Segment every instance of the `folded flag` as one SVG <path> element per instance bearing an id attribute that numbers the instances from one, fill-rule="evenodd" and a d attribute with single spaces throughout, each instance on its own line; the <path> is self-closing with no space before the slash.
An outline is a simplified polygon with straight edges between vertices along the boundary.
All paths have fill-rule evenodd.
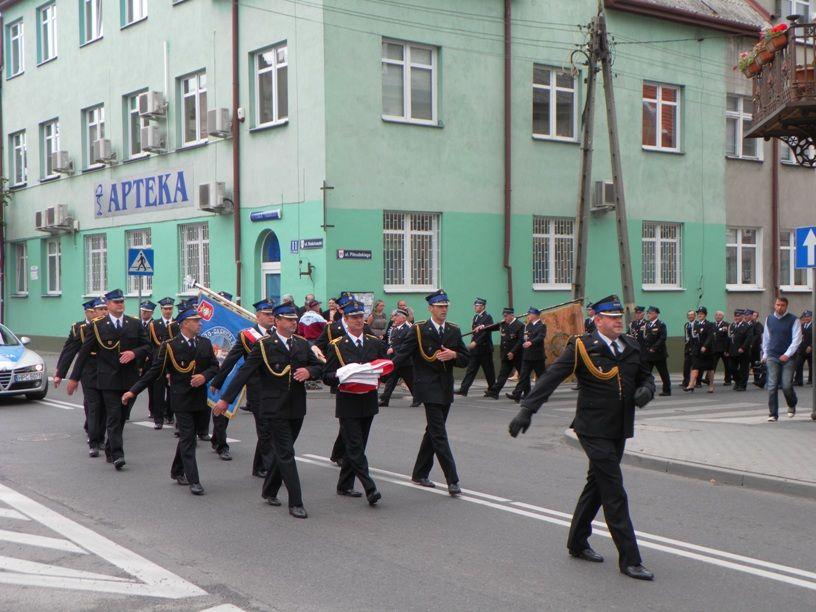
<path id="1" fill-rule="evenodd" d="M 352 363 L 337 369 L 336 375 L 340 383 L 339 388 L 342 392 L 357 394 L 363 394 L 377 390 L 380 378 L 389 374 L 394 370 L 393 361 L 386 359 L 379 359 L 368 363 Z"/>

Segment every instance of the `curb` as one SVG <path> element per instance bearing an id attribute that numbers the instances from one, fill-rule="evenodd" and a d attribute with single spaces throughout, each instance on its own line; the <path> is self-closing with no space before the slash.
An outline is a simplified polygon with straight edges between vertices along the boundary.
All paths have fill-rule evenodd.
<path id="1" fill-rule="evenodd" d="M 714 481 L 719 484 L 742 487 L 772 493 L 778 493 L 812 499 L 816 498 L 816 483 L 812 483 L 716 466 L 691 462 L 626 450 L 623 461 L 624 464 L 699 480 Z M 575 448 L 581 448 L 574 430 L 568 429 L 564 433 L 564 439 L 567 444 Z"/>

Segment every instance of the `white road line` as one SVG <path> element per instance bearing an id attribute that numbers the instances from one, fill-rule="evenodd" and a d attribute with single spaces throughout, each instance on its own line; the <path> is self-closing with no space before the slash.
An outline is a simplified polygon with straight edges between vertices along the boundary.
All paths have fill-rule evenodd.
<path id="1" fill-rule="evenodd" d="M 245 612 L 244 610 L 232 604 L 224 604 L 205 609 L 199 612 Z"/>
<path id="2" fill-rule="evenodd" d="M 146 421 L 129 421 L 134 424 L 150 428 L 154 427 L 154 421 L 144 420 Z M 233 439 L 228 437 L 226 440 L 228 444 L 233 443 L 239 443 L 242 441 L 237 439 Z M 172 426 L 166 426 L 162 429 L 172 430 Z"/>
<path id="3" fill-rule="evenodd" d="M 70 569 L 52 565 L 9 557 L 4 556 L 0 556 L 0 570 L 8 570 L 28 574 L 43 575 L 48 576 L 107 580 L 127 582 L 127 579 L 118 577 L 79 570 Z"/>
<path id="4" fill-rule="evenodd" d="M 86 551 L 78 547 L 73 543 L 67 540 L 0 529 L 0 540 L 16 543 L 69 552 L 83 554 L 87 554 Z"/>
<path id="5" fill-rule="evenodd" d="M 64 410 L 72 410 L 76 407 L 69 405 L 64 405 L 59 403 L 55 403 L 47 400 L 36 400 L 33 402 L 45 406 L 58 408 Z"/>
<path id="6" fill-rule="evenodd" d="M 56 399 L 57 398 L 48 397 L 47 399 L 41 400 L 36 401 L 42 401 L 64 405 L 69 407 L 73 409 L 76 408 L 83 408 L 83 404 L 78 404 L 67 401 Z"/>
<path id="7" fill-rule="evenodd" d="M 20 513 L 15 510 L 6 508 L 0 508 L 0 518 L 6 518 L 22 520 L 27 521 L 31 519 Z"/>
<path id="8" fill-rule="evenodd" d="M 816 573 L 779 564 L 644 532 L 637 532 L 640 547 L 657 550 L 678 556 L 801 587 L 816 591 Z M 573 515 L 566 513 L 482 493 L 477 494 L 488 499 L 479 499 L 473 496 L 475 492 L 460 496 L 461 500 L 552 524 L 569 527 Z M 407 475 L 369 468 L 374 471 L 391 475 L 379 478 L 388 482 L 435 494 L 447 495 L 446 489 L 433 489 L 416 486 L 412 483 Z M 329 459 L 318 455 L 308 454 L 309 458 L 297 457 L 298 461 L 328 467 L 332 466 Z M 609 538 L 612 536 L 603 524 L 595 520 L 593 533 Z M 509 506 L 489 500 L 489 498 L 507 501 Z"/>

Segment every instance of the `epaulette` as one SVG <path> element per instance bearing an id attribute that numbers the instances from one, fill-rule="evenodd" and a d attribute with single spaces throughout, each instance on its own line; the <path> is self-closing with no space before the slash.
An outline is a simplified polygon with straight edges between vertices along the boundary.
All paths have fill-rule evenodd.
<path id="1" fill-rule="evenodd" d="M 101 320 L 107 317 L 107 315 L 100 315 L 100 316 L 93 318 L 91 322 L 96 322 Z"/>
<path id="2" fill-rule="evenodd" d="M 460 327 L 456 324 L 451 322 L 446 321 L 445 324 L 446 325 L 450 325 L 450 326 L 458 329 Z"/>
<path id="3" fill-rule="evenodd" d="M 428 321 L 426 320 L 420 320 L 422 321 L 417 321 L 413 324 L 417 325 L 421 325 L 426 323 Z"/>
<path id="4" fill-rule="evenodd" d="M 303 340 L 305 340 L 307 339 L 303 336 L 296 334 L 292 334 L 293 337 L 295 337 L 299 338 Z"/>
<path id="5" fill-rule="evenodd" d="M 336 338 L 329 343 L 332 345 L 334 345 L 338 343 L 346 337 L 347 336 L 343 335 Z"/>
<path id="6" fill-rule="evenodd" d="M 371 334 L 365 334 L 364 333 L 365 337 L 376 340 L 381 340 L 380 338 L 375 335 Z"/>
<path id="7" fill-rule="evenodd" d="M 123 319 L 127 319 L 132 320 L 139 322 L 139 320 L 132 316 L 124 314 L 123 317 Z"/>

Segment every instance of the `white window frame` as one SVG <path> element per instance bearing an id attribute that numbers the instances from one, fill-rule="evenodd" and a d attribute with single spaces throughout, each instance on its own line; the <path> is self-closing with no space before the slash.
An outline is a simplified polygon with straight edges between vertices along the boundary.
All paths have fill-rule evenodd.
<path id="1" fill-rule="evenodd" d="M 141 128 L 150 126 L 150 122 L 148 118 L 139 116 L 139 105 L 138 101 L 139 95 L 144 92 L 137 92 L 126 97 L 126 115 L 127 137 L 127 159 L 137 159 L 150 156 L 149 152 L 144 150 L 141 141 Z M 133 143 L 139 141 L 139 153 L 133 153 Z M 134 129 L 134 123 L 139 127 Z"/>
<path id="2" fill-rule="evenodd" d="M 383 38 L 381 42 L 381 63 L 385 64 L 401 66 L 403 71 L 403 112 L 402 116 L 386 114 L 384 108 L 381 116 L 382 120 L 423 125 L 438 125 L 438 53 L 439 49 L 435 46 L 412 43 L 393 39 Z M 411 116 L 411 73 L 414 68 L 421 70 L 429 70 L 431 74 L 431 119 L 415 118 Z M 402 60 L 393 59 L 384 57 L 382 47 L 387 44 L 403 46 L 403 56 Z M 411 60 L 411 49 L 419 49 L 431 52 L 431 64 L 422 64 Z"/>
<path id="3" fill-rule="evenodd" d="M 672 222 L 643 221 L 641 233 L 641 253 L 642 261 L 641 265 L 642 283 L 642 290 L 681 290 L 683 281 L 683 224 Z M 664 282 L 662 270 L 663 266 L 661 244 L 675 244 L 675 258 L 676 264 L 675 271 L 676 283 Z M 655 283 L 646 283 L 642 268 L 646 257 L 644 244 L 648 242 L 654 242 L 654 253 Z M 654 226 L 655 232 L 654 237 L 646 237 L 646 230 L 649 225 Z M 667 230 L 670 226 L 675 229 L 675 236 L 671 236 Z"/>
<path id="4" fill-rule="evenodd" d="M 26 185 L 27 181 L 27 149 L 26 134 L 25 130 L 20 130 L 9 135 L 10 173 L 10 187 L 17 187 Z M 16 179 L 19 172 L 20 180 Z"/>
<path id="5" fill-rule="evenodd" d="M 25 71 L 24 34 L 24 24 L 22 19 L 20 19 L 8 25 L 7 29 L 9 41 L 9 54 L 8 63 L 9 69 L 8 78 L 12 78 L 21 74 Z M 12 72 L 16 57 L 18 64 L 18 71 Z"/>
<path id="6" fill-rule="evenodd" d="M 180 119 L 182 147 L 198 145 L 208 142 L 208 137 L 206 128 L 207 114 L 207 72 L 202 70 L 179 78 L 179 90 L 181 102 L 181 114 Z M 188 101 L 191 97 L 195 112 L 196 138 L 187 141 L 186 126 L 186 109 Z M 194 88 L 185 94 L 184 89 L 187 82 L 194 84 Z"/>
<path id="7" fill-rule="evenodd" d="M 785 19 L 788 15 L 797 14 L 803 16 L 799 23 L 809 23 L 813 14 L 813 7 L 812 0 L 782 0 L 781 13 L 780 17 Z M 805 12 L 801 12 L 803 8 Z"/>
<path id="8" fill-rule="evenodd" d="M 656 137 L 656 145 L 651 145 L 643 144 L 643 134 L 641 134 L 641 142 L 643 150 L 653 151 L 672 152 L 676 153 L 681 151 L 681 133 L 682 135 L 681 122 L 682 116 L 681 111 L 681 104 L 682 88 L 678 86 L 653 82 L 649 81 L 644 81 L 641 86 L 652 86 L 656 87 L 656 98 L 648 98 L 642 93 L 641 113 L 645 112 L 645 103 L 655 103 Z M 672 109 L 675 114 L 675 135 L 676 147 L 666 147 L 662 146 L 662 120 L 664 108 Z M 676 101 L 663 100 L 664 89 L 673 89 L 676 93 Z M 641 119 L 641 130 L 643 129 Z"/>
<path id="9" fill-rule="evenodd" d="M 762 228 L 756 227 L 736 227 L 730 226 L 725 229 L 736 231 L 736 242 L 730 242 L 726 234 L 726 291 L 763 291 L 763 233 Z M 742 259 L 743 251 L 747 249 L 753 249 L 755 256 L 754 264 L 756 272 L 756 278 L 754 283 L 742 283 Z M 727 283 L 728 273 L 728 251 L 732 248 L 736 249 L 736 269 L 737 283 Z M 744 230 L 751 230 L 756 232 L 756 244 L 743 244 L 742 236 Z"/>
<path id="10" fill-rule="evenodd" d="M 750 100 L 750 97 L 733 94 L 728 94 L 726 98 L 735 99 L 737 103 L 737 111 L 730 110 L 726 106 L 726 121 L 732 120 L 736 123 L 735 136 L 736 140 L 733 154 L 726 151 L 726 157 L 730 159 L 734 159 L 754 161 L 763 161 L 763 141 L 759 139 L 754 139 L 756 142 L 757 156 L 744 155 L 744 144 L 745 122 L 751 123 L 753 114 L 744 111 L 744 103 L 746 99 Z"/>
<path id="11" fill-rule="evenodd" d="M 126 27 L 143 20 L 148 17 L 148 0 L 122 0 L 124 4 L 124 9 L 123 14 L 124 22 L 122 27 Z"/>
<path id="12" fill-rule="evenodd" d="M 532 137 L 536 139 L 574 142 L 578 142 L 578 79 L 567 71 L 552 66 L 541 64 L 533 64 L 533 81 L 532 85 L 533 95 L 532 103 L 534 108 L 535 92 L 542 91 L 547 93 L 549 100 L 549 124 L 551 133 L 547 134 L 534 131 L 536 127 L 533 125 Z M 573 135 L 570 137 L 556 135 L 557 115 L 557 101 L 559 92 L 567 92 L 572 94 L 572 129 Z M 549 71 L 549 84 L 539 84 L 535 82 L 535 71 L 537 67 Z M 572 80 L 572 87 L 568 88 L 557 84 L 558 75 L 569 75 Z"/>
<path id="13" fill-rule="evenodd" d="M 781 230 L 779 243 L 780 249 L 780 290 L 790 293 L 799 292 L 803 293 L 810 292 L 813 286 L 813 269 L 805 269 L 805 284 L 795 284 L 795 262 L 796 258 L 795 254 L 796 248 L 794 230 Z M 789 268 L 788 278 L 782 278 L 782 262 L 786 260 L 788 262 Z"/>
<path id="14" fill-rule="evenodd" d="M 792 166 L 812 170 L 814 169 L 814 167 L 803 165 L 799 163 L 794 154 L 793 151 L 789 145 L 783 141 L 779 141 L 780 150 L 779 157 L 781 165 Z M 812 145 L 809 146 L 810 154 L 816 157 L 816 148 Z"/>
<path id="15" fill-rule="evenodd" d="M 440 213 L 421 211 L 383 211 L 383 259 L 384 278 L 387 269 L 385 235 L 402 236 L 403 267 L 401 283 L 386 284 L 384 279 L 384 291 L 405 293 L 433 291 L 440 283 L 440 231 L 441 217 Z M 431 284 L 418 284 L 412 283 L 412 267 L 414 259 L 414 255 L 411 243 L 411 237 L 417 235 L 430 236 L 431 240 L 430 252 Z M 431 222 L 431 230 L 415 230 L 411 228 L 411 215 L 427 215 Z M 402 216 L 403 229 L 386 229 L 385 215 L 393 215 Z"/>
<path id="16" fill-rule="evenodd" d="M 52 2 L 38 8 L 38 27 L 39 35 L 38 39 L 39 51 L 39 64 L 43 64 L 54 59 L 58 56 L 57 37 L 57 15 L 56 2 Z M 48 44 L 44 44 L 47 38 Z"/>
<path id="17" fill-rule="evenodd" d="M 107 291 L 107 238 L 106 234 L 90 234 L 85 236 L 84 244 L 85 252 L 85 295 L 89 297 L 101 295 Z M 99 269 L 99 273 L 98 278 L 95 277 L 93 269 L 95 263 L 94 259 L 98 259 Z"/>
<path id="18" fill-rule="evenodd" d="M 197 295 L 197 290 L 192 285 L 193 281 L 209 287 L 211 268 L 209 228 L 208 222 L 179 224 L 179 253 L 181 288 L 178 295 Z M 197 262 L 191 261 L 192 251 L 196 251 Z"/>
<path id="19" fill-rule="evenodd" d="M 29 274 L 27 242 L 18 242 L 14 244 L 14 257 L 15 269 L 14 292 L 14 296 L 27 296 L 29 293 Z"/>
<path id="20" fill-rule="evenodd" d="M 256 127 L 265 127 L 284 124 L 288 122 L 288 47 L 286 42 L 261 50 L 254 54 L 255 119 Z M 261 89 L 260 84 L 261 76 L 271 72 L 272 84 L 272 120 L 263 123 L 261 119 Z M 286 89 L 287 95 L 286 114 L 281 117 L 279 96 L 280 94 L 279 85 L 282 70 L 285 70 Z M 271 53 L 273 60 L 270 65 L 264 68 L 260 68 L 261 57 Z M 284 57 L 283 61 L 279 62 L 279 54 L 282 50 Z"/>
<path id="21" fill-rule="evenodd" d="M 574 217 L 533 216 L 533 246 L 532 250 L 533 264 L 533 290 L 571 290 L 574 273 L 575 235 L 576 226 Z M 568 282 L 559 283 L 554 281 L 559 264 L 556 260 L 557 249 L 556 245 L 558 241 L 568 240 L 570 244 L 569 257 L 566 268 L 568 272 Z M 543 263 L 547 261 L 545 282 L 536 282 L 536 271 Z M 558 231 L 561 224 L 569 224 L 571 231 L 567 233 Z M 536 222 L 544 225 L 543 231 L 536 232 Z M 564 262 L 560 262 L 562 267 Z"/>
<path id="22" fill-rule="evenodd" d="M 61 246 L 59 237 L 46 239 L 46 295 L 54 296 L 62 294 L 61 287 Z M 51 268 L 52 260 L 54 264 L 56 274 L 52 276 Z"/>
<path id="23" fill-rule="evenodd" d="M 58 178 L 60 175 L 51 168 L 51 154 L 59 151 L 60 143 L 59 119 L 54 119 L 49 121 L 42 123 L 40 127 L 41 139 L 41 147 L 43 158 L 41 170 L 42 170 L 42 179 L 47 179 Z"/>
<path id="24" fill-rule="evenodd" d="M 84 38 L 82 44 L 84 45 L 103 38 L 103 31 L 104 27 L 102 17 L 102 0 L 83 0 L 81 20 L 82 18 Z"/>
<path id="25" fill-rule="evenodd" d="M 136 248 L 152 248 L 152 231 L 150 227 L 130 230 L 125 231 L 126 256 L 127 254 L 127 249 Z M 152 286 L 153 276 L 142 277 L 132 276 L 129 275 L 127 282 L 127 296 L 132 297 L 138 296 L 139 279 L 142 278 L 142 287 L 141 296 L 146 297 L 152 295 Z"/>
<path id="26" fill-rule="evenodd" d="M 105 139 L 105 110 L 104 105 L 98 105 L 93 107 L 88 108 L 83 111 L 84 118 L 85 138 L 87 142 L 87 147 L 85 152 L 86 158 L 86 168 L 90 169 L 104 167 L 104 163 L 93 163 L 93 141 L 97 139 Z M 91 129 L 96 128 L 96 138 L 91 138 Z"/>

